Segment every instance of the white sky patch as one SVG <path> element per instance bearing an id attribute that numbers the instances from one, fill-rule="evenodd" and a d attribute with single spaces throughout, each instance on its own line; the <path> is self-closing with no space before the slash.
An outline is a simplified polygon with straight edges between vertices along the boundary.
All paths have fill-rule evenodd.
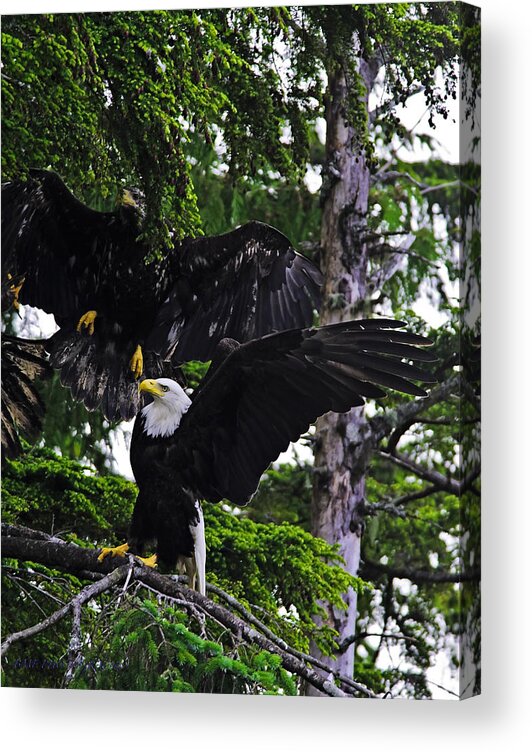
<path id="1" fill-rule="evenodd" d="M 299 464 L 308 463 L 313 464 L 313 452 L 311 446 L 303 440 L 291 443 L 286 451 L 280 454 L 274 464 L 278 466 L 282 464 L 292 464 L 299 463 Z M 315 431 L 315 428 L 313 425 L 308 432 L 314 435 Z"/>
<path id="2" fill-rule="evenodd" d="M 291 126 L 287 123 L 282 129 L 282 133 L 279 139 L 282 144 L 289 145 L 293 143 L 293 138 Z"/>
<path id="3" fill-rule="evenodd" d="M 315 128 L 316 132 L 321 144 L 325 145 L 326 139 L 326 119 L 322 117 L 317 117 L 315 124 Z"/>
<path id="4" fill-rule="evenodd" d="M 322 182 L 321 167 L 314 165 L 308 165 L 306 173 L 304 178 L 304 182 L 308 190 L 312 193 L 318 192 L 321 188 Z"/>
<path id="5" fill-rule="evenodd" d="M 47 314 L 40 310 L 26 305 L 21 305 L 19 310 L 20 316 L 13 316 L 13 325 L 17 336 L 29 339 L 43 338 L 47 339 L 53 335 L 59 328 L 56 323 L 53 314 Z"/>
<path id="6" fill-rule="evenodd" d="M 448 99 L 446 105 L 448 112 L 447 118 L 437 114 L 432 117 L 436 128 L 431 128 L 429 124 L 429 111 L 425 102 L 425 93 L 420 92 L 409 99 L 405 107 L 399 106 L 393 110 L 403 125 L 415 135 L 428 135 L 435 140 L 435 150 L 431 149 L 426 145 L 419 142 L 413 151 L 400 146 L 397 153 L 400 159 L 407 161 L 416 161 L 427 160 L 437 156 L 452 163 L 458 163 L 460 155 L 459 100 Z M 442 74 L 440 70 L 436 76 L 436 84 L 443 90 Z"/>

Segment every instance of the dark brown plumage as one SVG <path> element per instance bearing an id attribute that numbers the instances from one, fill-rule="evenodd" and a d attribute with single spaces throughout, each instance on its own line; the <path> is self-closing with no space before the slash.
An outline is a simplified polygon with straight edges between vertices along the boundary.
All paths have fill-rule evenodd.
<path id="1" fill-rule="evenodd" d="M 49 340 L 50 362 L 61 371 L 61 380 L 89 410 L 100 408 L 109 420 L 130 419 L 138 410 L 137 379 L 129 363 L 139 345 L 144 356 L 137 375 L 159 373 L 157 363 L 170 358 L 174 365 L 192 359 L 209 360 L 221 338 L 232 337 L 244 342 L 276 330 L 310 325 L 319 303 L 321 272 L 307 259 L 296 252 L 286 238 L 272 227 L 253 221 L 225 235 L 174 242 L 172 250 L 160 254 L 142 237 L 143 213 L 139 197 L 127 190 L 127 202 L 112 212 L 96 212 L 78 201 L 54 172 L 32 169 L 28 180 L 6 183 L 2 190 L 2 247 L 5 271 L 25 277 L 19 300 L 53 314 L 61 330 Z M 86 312 L 97 312 L 90 325 L 80 323 Z"/>

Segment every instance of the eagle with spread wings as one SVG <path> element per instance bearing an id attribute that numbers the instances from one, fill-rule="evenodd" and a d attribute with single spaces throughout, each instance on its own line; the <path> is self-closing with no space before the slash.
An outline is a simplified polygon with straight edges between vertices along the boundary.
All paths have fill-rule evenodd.
<path id="1" fill-rule="evenodd" d="M 309 259 L 298 253 L 284 235 L 268 225 L 253 220 L 224 235 L 174 241 L 171 250 L 160 254 L 143 235 L 145 215 L 142 194 L 136 189 L 124 189 L 118 208 L 108 212 L 95 211 L 77 199 L 57 174 L 48 170 L 31 170 L 28 179 L 8 182 L 2 186 L 2 249 L 4 273 L 17 280 L 15 305 L 27 304 L 53 314 L 59 329 L 47 342 L 51 365 L 60 370 L 61 382 L 90 410 L 101 409 L 107 420 L 130 420 L 139 410 L 138 382 L 146 375 L 155 376 L 168 373 L 168 361 L 173 367 L 190 360 L 211 360 L 216 345 L 225 337 L 244 342 L 278 331 L 311 325 L 320 300 L 321 272 Z"/>

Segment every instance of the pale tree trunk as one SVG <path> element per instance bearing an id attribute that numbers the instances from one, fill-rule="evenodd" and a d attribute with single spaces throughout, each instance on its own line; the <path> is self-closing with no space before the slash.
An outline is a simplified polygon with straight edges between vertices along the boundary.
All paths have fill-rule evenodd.
<path id="1" fill-rule="evenodd" d="M 370 177 L 370 172 L 352 126 L 345 121 L 348 84 L 343 70 L 338 66 L 329 72 L 328 87 L 325 179 L 330 181 L 326 189 L 321 232 L 325 281 L 321 325 L 361 317 L 367 293 L 367 257 L 366 234 Z M 365 497 L 365 473 L 370 449 L 364 408 L 355 408 L 347 414 L 328 414 L 318 421 L 316 429 L 315 461 L 312 512 L 312 532 L 329 542 L 338 544 L 348 572 L 356 576 L 359 568 Z M 345 596 L 346 611 L 323 604 L 327 612 L 326 623 L 338 632 L 340 641 L 354 634 L 357 614 L 357 594 L 352 589 Z M 311 648 L 312 654 L 322 659 L 336 671 L 352 677 L 354 662 L 354 644 L 335 658 L 324 658 L 314 644 Z M 362 62 L 359 68 L 368 89 L 373 83 L 376 72 Z M 306 694 L 319 695 L 319 691 L 309 686 Z M 316 622 L 323 623 L 322 619 L 317 617 Z"/>

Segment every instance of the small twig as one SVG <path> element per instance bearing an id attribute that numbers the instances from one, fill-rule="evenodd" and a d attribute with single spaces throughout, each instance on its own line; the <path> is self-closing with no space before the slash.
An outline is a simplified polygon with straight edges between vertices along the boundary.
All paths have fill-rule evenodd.
<path id="1" fill-rule="evenodd" d="M 414 642 L 419 642 L 419 638 L 405 635 L 401 633 L 388 633 L 385 632 L 381 633 L 367 633 L 353 634 L 344 639 L 339 645 L 336 653 L 344 653 L 350 646 L 352 644 L 358 640 L 362 640 L 368 637 L 378 637 L 381 641 L 390 639 L 399 641 Z"/>
<path id="2" fill-rule="evenodd" d="M 438 683 L 431 680 L 425 678 L 428 684 L 431 684 L 435 686 L 453 696 L 459 698 L 459 694 L 449 689 Z"/>
<path id="3" fill-rule="evenodd" d="M 25 589 L 24 585 L 37 591 L 41 595 L 45 596 L 57 603 L 64 605 L 64 601 L 48 591 L 49 590 L 42 589 L 35 584 L 26 580 L 22 577 L 12 574 L 7 570 L 6 575 L 9 580 L 17 585 L 33 602 L 44 615 L 45 612 L 35 600 L 30 595 Z M 10 567 L 4 567 L 6 570 Z"/>
<path id="4" fill-rule="evenodd" d="M 427 186 L 420 191 L 422 195 L 444 188 L 458 186 L 467 190 L 477 197 L 478 191 L 471 186 L 464 182 L 460 180 L 455 180 L 442 183 L 437 185 Z"/>
<path id="5" fill-rule="evenodd" d="M 81 607 L 85 602 L 109 589 L 120 582 L 127 574 L 128 566 L 123 566 L 116 569 L 97 582 L 90 585 L 85 588 L 76 596 L 64 606 L 53 613 L 48 617 L 42 621 L 26 629 L 8 635 L 1 646 L 1 655 L 4 656 L 11 646 L 14 643 L 34 636 L 44 631 L 58 622 L 66 616 L 77 604 Z"/>
<path id="6" fill-rule="evenodd" d="M 133 557 L 129 555 L 129 567 L 127 575 L 123 586 L 118 596 L 116 605 L 116 609 L 118 609 L 120 605 L 123 596 L 127 589 L 130 582 L 134 566 L 135 566 L 135 561 Z"/>
<path id="7" fill-rule="evenodd" d="M 451 395 L 459 390 L 463 380 L 460 374 L 454 374 L 449 379 L 439 384 L 431 390 L 427 397 L 407 402 L 392 410 L 387 411 L 385 415 L 378 415 L 369 420 L 374 443 L 384 439 L 392 431 L 397 431 L 399 427 L 412 424 L 418 416 L 434 405 L 448 400 Z"/>
<path id="8" fill-rule="evenodd" d="M 441 489 L 434 485 L 429 485 L 418 491 L 398 497 L 380 502 L 376 502 L 368 505 L 368 514 L 373 510 L 378 511 L 390 511 L 394 509 L 397 509 L 410 502 L 422 499 L 428 496 L 432 495 L 441 491 Z"/>
<path id="9" fill-rule="evenodd" d="M 377 453 L 382 457 L 405 469 L 409 470 L 419 477 L 430 482 L 436 486 L 441 490 L 450 492 L 454 495 L 459 496 L 473 483 L 480 474 L 480 467 L 477 467 L 461 480 L 457 480 L 454 478 L 448 477 L 437 471 L 423 466 L 401 454 L 381 451 Z"/>
<path id="10" fill-rule="evenodd" d="M 19 588 L 24 594 L 33 604 L 36 608 L 39 611 L 44 615 L 46 615 L 46 612 L 44 608 L 39 604 L 28 590 L 19 583 L 17 583 Z"/>
<path id="11" fill-rule="evenodd" d="M 363 569 L 366 575 L 373 573 L 373 577 L 380 574 L 399 579 L 406 579 L 418 584 L 439 584 L 452 583 L 477 582 L 480 578 L 480 570 L 474 569 L 469 571 L 453 572 L 438 570 L 419 570 L 396 567 L 385 565 L 375 561 L 365 560 L 363 565 Z"/>

